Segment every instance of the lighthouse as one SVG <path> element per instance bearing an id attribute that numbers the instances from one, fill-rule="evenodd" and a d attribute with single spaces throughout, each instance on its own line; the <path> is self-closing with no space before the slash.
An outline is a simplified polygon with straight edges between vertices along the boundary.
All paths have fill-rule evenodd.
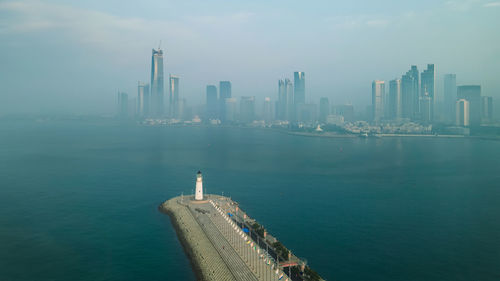
<path id="1" fill-rule="evenodd" d="M 195 196 L 195 200 L 197 200 L 198 201 L 203 200 L 203 188 L 202 179 L 202 175 L 201 171 L 198 171 L 197 174 L 196 183 Z"/>

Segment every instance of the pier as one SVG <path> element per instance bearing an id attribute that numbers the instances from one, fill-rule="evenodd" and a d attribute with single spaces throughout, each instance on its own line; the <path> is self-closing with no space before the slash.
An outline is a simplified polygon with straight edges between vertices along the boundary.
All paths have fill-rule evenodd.
<path id="1" fill-rule="evenodd" d="M 261 226 L 241 209 L 238 203 L 227 197 L 216 195 L 207 195 L 197 199 L 194 195 L 175 197 L 161 204 L 160 209 L 170 216 L 179 238 L 199 280 L 228 280 L 259 281 L 322 280 L 319 275 L 307 266 L 305 262 L 293 255 Z"/>

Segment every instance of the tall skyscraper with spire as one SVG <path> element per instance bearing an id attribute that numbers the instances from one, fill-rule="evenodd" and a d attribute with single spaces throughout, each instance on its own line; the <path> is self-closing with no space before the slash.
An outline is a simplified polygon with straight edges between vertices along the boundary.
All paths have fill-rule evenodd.
<path id="1" fill-rule="evenodd" d="M 164 85 L 163 62 L 163 52 L 159 47 L 158 50 L 152 49 L 151 79 L 150 90 L 151 88 L 150 103 L 150 114 L 155 117 L 161 117 L 164 112 Z"/>

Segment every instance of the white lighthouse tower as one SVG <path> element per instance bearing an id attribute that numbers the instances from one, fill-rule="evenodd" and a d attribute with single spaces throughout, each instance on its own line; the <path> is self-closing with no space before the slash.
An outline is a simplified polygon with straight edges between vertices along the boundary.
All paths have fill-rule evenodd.
<path id="1" fill-rule="evenodd" d="M 202 200 L 203 200 L 203 188 L 202 179 L 202 175 L 201 171 L 198 171 L 197 174 L 196 184 L 195 195 L 195 200 L 199 201 Z"/>

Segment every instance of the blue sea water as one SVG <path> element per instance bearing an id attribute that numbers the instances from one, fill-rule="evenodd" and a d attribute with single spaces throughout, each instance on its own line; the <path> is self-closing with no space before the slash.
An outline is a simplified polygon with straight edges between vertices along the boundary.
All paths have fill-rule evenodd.
<path id="1" fill-rule="evenodd" d="M 125 126 L 111 122 L 69 121 L 12 121 L 0 123 L 0 280 L 195 280 L 194 275 L 168 218 L 157 210 L 159 204 L 170 197 L 191 193 L 194 187 L 195 173 L 199 168 L 204 174 L 204 187 L 211 193 L 229 195 L 297 255 L 306 259 L 312 268 L 329 280 L 500 280 L 500 142 L 476 139 L 408 138 L 336 139 L 296 136 L 268 130 L 230 128 Z"/>

